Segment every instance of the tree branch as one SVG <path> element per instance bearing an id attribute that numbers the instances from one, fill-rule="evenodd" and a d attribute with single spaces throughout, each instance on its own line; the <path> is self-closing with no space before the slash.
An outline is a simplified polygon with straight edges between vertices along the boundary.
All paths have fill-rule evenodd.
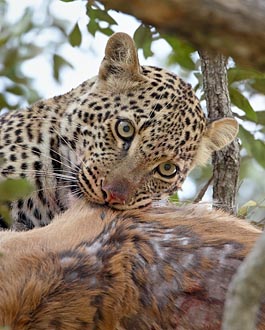
<path id="1" fill-rule="evenodd" d="M 223 54 L 227 56 L 231 56 L 235 59 L 242 65 L 250 66 L 265 71 L 265 0 L 259 0 L 183 0 L 132 0 L 128 1 L 118 0 L 100 0 L 101 3 L 105 5 L 107 9 L 113 9 L 130 14 L 141 20 L 146 24 L 153 25 L 163 32 L 184 38 L 190 42 L 198 49 L 206 49 Z"/>
<path id="2" fill-rule="evenodd" d="M 210 179 L 207 182 L 202 188 L 197 195 L 193 201 L 194 204 L 199 203 L 201 201 L 209 187 L 212 182 L 214 178 L 213 174 Z"/>
<path id="3" fill-rule="evenodd" d="M 236 213 L 236 198 L 240 161 L 240 155 L 239 144 L 237 140 L 234 140 L 230 145 L 219 151 L 214 153 L 212 158 L 213 168 L 213 203 L 214 207 L 222 209 L 230 213 Z M 230 100 L 227 81 L 227 73 L 226 69 L 227 59 L 222 55 L 211 56 L 207 51 L 201 51 L 200 54 L 203 77 L 203 83 L 208 112 L 208 116 L 210 120 L 226 117 L 231 117 L 233 116 L 230 105 Z"/>

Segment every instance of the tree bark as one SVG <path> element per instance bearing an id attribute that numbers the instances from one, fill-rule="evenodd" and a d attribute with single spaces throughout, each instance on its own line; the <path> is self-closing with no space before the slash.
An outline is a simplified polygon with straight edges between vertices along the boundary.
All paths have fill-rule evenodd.
<path id="1" fill-rule="evenodd" d="M 263 234 L 256 244 L 251 252 L 240 266 L 229 287 L 229 288 L 225 305 L 222 329 L 225 330 L 253 330 L 257 328 L 255 326 L 257 317 L 257 313 L 259 309 L 261 301 L 261 297 L 265 295 L 265 280 L 264 282 L 265 274 L 265 235 Z"/>
<path id="2" fill-rule="evenodd" d="M 147 24 L 153 25 L 163 32 L 184 38 L 193 44 L 196 49 L 206 49 L 232 57 L 237 60 L 238 63 L 265 71 L 265 0 L 160 0 L 132 0 L 128 1 L 120 0 L 99 0 L 108 9 L 115 9 L 134 16 Z"/>
<path id="3" fill-rule="evenodd" d="M 240 161 L 240 152 L 238 140 L 235 140 L 227 147 L 213 154 L 212 160 L 213 166 L 213 206 L 217 208 L 221 208 L 230 213 L 236 213 L 236 199 Z M 208 112 L 208 116 L 210 120 L 226 117 L 231 117 L 233 116 L 230 105 L 230 100 L 227 81 L 227 68 L 226 70 L 227 59 L 222 55 L 212 55 L 205 51 L 201 51 L 200 54 L 203 77 L 203 81 L 204 89 Z"/>

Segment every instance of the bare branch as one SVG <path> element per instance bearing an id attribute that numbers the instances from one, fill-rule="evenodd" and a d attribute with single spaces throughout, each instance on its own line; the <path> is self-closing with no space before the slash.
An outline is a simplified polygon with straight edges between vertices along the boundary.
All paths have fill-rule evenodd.
<path id="1" fill-rule="evenodd" d="M 197 195 L 194 200 L 193 203 L 199 203 L 202 199 L 211 183 L 212 183 L 214 176 L 213 178 L 213 174 L 211 177 L 202 188 Z"/>

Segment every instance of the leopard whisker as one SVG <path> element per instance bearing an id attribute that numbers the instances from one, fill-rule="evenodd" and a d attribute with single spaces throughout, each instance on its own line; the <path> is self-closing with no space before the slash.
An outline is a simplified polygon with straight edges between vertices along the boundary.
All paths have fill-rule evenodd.
<path id="1" fill-rule="evenodd" d="M 81 190 L 76 188 L 76 190 L 71 190 L 71 195 L 76 198 L 81 199 L 81 196 L 83 196 L 83 194 Z"/>
<path id="2" fill-rule="evenodd" d="M 49 149 L 53 152 L 57 154 L 62 158 L 64 158 L 74 166 L 74 168 L 66 164 L 59 160 L 47 155 L 48 154 L 42 153 L 41 152 L 41 157 L 43 157 L 52 161 L 55 161 L 60 164 L 70 169 L 71 171 L 76 170 L 77 165 L 73 163 L 69 160 L 68 160 L 59 153 L 56 151 L 52 149 Z M 30 147 L 28 146 L 23 145 L 16 143 L 12 144 L 15 145 L 19 147 L 22 147 L 23 150 L 30 150 Z M 39 156 L 39 153 L 35 153 L 38 154 Z"/>
<path id="3" fill-rule="evenodd" d="M 76 151 L 72 148 L 71 144 L 67 141 L 66 140 L 61 134 L 59 131 L 54 128 L 54 130 L 62 141 L 64 141 L 64 142 L 69 148 L 71 150 L 77 155 Z M 65 157 L 58 153 L 59 156 L 63 158 L 72 165 L 76 166 L 77 165 L 73 163 L 70 159 Z M 78 156 L 78 160 L 84 165 L 83 160 L 79 157 Z M 76 138 L 75 142 L 79 142 Z M 55 151 L 54 151 L 55 153 L 57 152 Z"/>
<path id="4" fill-rule="evenodd" d="M 78 182 L 77 178 L 72 176 L 61 175 L 59 174 L 55 174 L 55 176 L 59 178 L 64 179 L 64 181 L 74 181 Z M 51 177 L 53 176 L 51 175 L 50 175 Z"/>
<path id="5" fill-rule="evenodd" d="M 48 177 L 54 177 L 62 179 L 64 179 L 64 181 L 74 181 L 78 182 L 77 178 L 73 176 L 57 173 L 47 173 L 49 174 L 44 173 L 45 176 Z"/>
<path id="6" fill-rule="evenodd" d="M 37 193 L 42 191 L 43 192 L 51 190 L 55 190 L 57 191 L 67 188 L 77 188 L 77 185 L 76 184 L 72 184 L 70 185 L 58 185 L 49 187 L 49 185 L 47 188 L 47 186 L 43 188 L 39 189 L 36 189 L 32 191 L 32 194 Z"/>
<path id="7" fill-rule="evenodd" d="M 20 175 L 24 173 L 38 175 L 48 175 L 53 176 L 58 174 L 59 175 L 65 175 L 70 177 L 70 176 L 78 173 L 78 171 L 71 171 L 59 170 L 61 171 L 57 173 L 47 169 L 47 170 L 29 169 L 23 169 L 20 171 L 14 171 L 10 174 L 16 174 L 20 176 Z"/>
<path id="8" fill-rule="evenodd" d="M 66 183 L 66 181 L 73 182 L 78 182 L 77 178 L 74 176 L 69 175 L 65 174 L 50 172 L 51 173 L 46 172 L 42 172 L 38 170 L 23 170 L 22 174 L 31 174 L 35 176 L 36 177 L 40 176 L 45 177 L 63 179 Z M 17 175 L 18 178 L 22 177 L 21 176 L 21 172 L 14 171 L 16 172 L 12 172 L 12 174 Z M 24 179 L 28 179 L 27 177 Z M 15 177 L 14 179 L 16 179 Z"/>

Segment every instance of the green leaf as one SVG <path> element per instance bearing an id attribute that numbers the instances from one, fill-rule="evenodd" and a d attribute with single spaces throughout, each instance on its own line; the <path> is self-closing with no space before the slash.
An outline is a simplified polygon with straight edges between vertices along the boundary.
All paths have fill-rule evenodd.
<path id="1" fill-rule="evenodd" d="M 258 79 L 265 78 L 265 77 L 264 73 L 259 72 L 252 70 L 244 69 L 236 67 L 235 67 L 227 70 L 229 84 L 240 81 L 252 79 Z"/>
<path id="2" fill-rule="evenodd" d="M 96 18 L 100 21 L 104 21 L 108 23 L 110 24 L 108 25 L 117 25 L 117 22 L 106 12 L 108 11 L 97 9 L 93 10 L 94 12 L 95 18 Z"/>
<path id="3" fill-rule="evenodd" d="M 108 28 L 101 28 L 99 25 L 98 29 L 100 32 L 108 36 L 111 36 L 114 32 L 110 27 Z"/>
<path id="4" fill-rule="evenodd" d="M 247 118 L 253 121 L 256 121 L 256 113 L 247 99 L 240 91 L 232 87 L 229 87 L 229 91 L 232 104 L 236 106 L 245 112 Z"/>
<path id="5" fill-rule="evenodd" d="M 243 147 L 247 150 L 249 156 L 253 157 L 261 166 L 265 168 L 265 156 L 264 158 L 265 152 L 265 142 L 260 140 L 255 140 L 254 136 L 251 133 L 241 126 L 240 125 L 239 134 L 239 138 L 241 139 Z"/>
<path id="6" fill-rule="evenodd" d="M 9 108 L 9 105 L 4 94 L 0 93 L 0 109 L 7 108 L 5 107 Z"/>
<path id="7" fill-rule="evenodd" d="M 265 79 L 257 79 L 252 83 L 250 84 L 252 88 L 256 90 L 257 92 L 265 94 Z"/>
<path id="8" fill-rule="evenodd" d="M 33 45 L 27 45 L 22 48 L 21 49 L 21 53 L 23 52 L 23 54 L 20 54 L 20 61 L 25 61 L 23 60 L 31 59 L 37 56 L 38 55 L 43 53 L 43 49 L 40 47 Z"/>
<path id="9" fill-rule="evenodd" d="M 7 88 L 6 87 L 6 91 L 15 95 L 19 95 L 20 96 L 25 94 L 25 92 L 24 88 L 18 85 L 15 85 L 11 86 Z"/>
<path id="10" fill-rule="evenodd" d="M 24 197 L 32 192 L 33 188 L 31 184 L 27 181 L 24 179 L 8 179 L 0 183 L 0 201 L 4 202 L 16 200 L 20 198 Z"/>
<path id="11" fill-rule="evenodd" d="M 59 81 L 59 74 L 62 67 L 67 66 L 72 68 L 73 67 L 71 63 L 70 63 L 62 57 L 56 54 L 54 54 L 53 57 L 53 75 L 56 80 Z"/>
<path id="12" fill-rule="evenodd" d="M 143 49 L 143 53 L 145 58 L 147 58 L 153 55 L 153 53 L 151 49 L 152 41 L 153 41 L 152 37 L 152 33 L 150 30 L 150 28 L 142 24 L 136 29 L 136 30 L 133 37 L 137 48 L 139 49 Z"/>
<path id="13" fill-rule="evenodd" d="M 87 23 L 87 28 L 88 32 L 94 36 L 95 36 L 96 32 L 100 32 L 108 36 L 112 35 L 114 32 L 111 28 L 112 25 L 117 25 L 117 22 L 110 16 L 106 10 L 96 8 L 96 9 L 92 7 L 90 3 L 88 2 L 86 6 L 86 13 L 89 18 L 90 19 L 88 25 Z M 108 23 L 108 26 L 103 28 L 100 25 L 101 22 L 105 22 Z"/>
<path id="14" fill-rule="evenodd" d="M 90 20 L 88 24 L 87 25 L 87 29 L 89 33 L 93 36 L 95 36 L 95 33 L 98 31 L 99 27 L 98 23 L 93 20 Z"/>
<path id="15" fill-rule="evenodd" d="M 80 46 L 80 45 L 82 41 L 82 37 L 79 27 L 78 23 L 76 23 L 68 38 L 71 45 L 71 46 L 75 47 L 76 46 Z"/>
<path id="16" fill-rule="evenodd" d="M 169 65 L 171 65 L 177 63 L 184 68 L 190 70 L 195 70 L 195 64 L 191 57 L 191 54 L 195 51 L 193 47 L 189 44 L 175 37 L 166 35 L 161 35 L 168 43 L 172 48 L 173 50 L 172 54 L 169 55 L 168 61 Z"/>
<path id="17" fill-rule="evenodd" d="M 248 120 L 256 123 L 261 125 L 265 125 L 265 111 L 257 111 L 256 114 L 256 120 L 252 120 L 250 119 L 246 116 L 241 116 L 237 115 L 237 117 L 243 120 Z"/>
<path id="18" fill-rule="evenodd" d="M 258 124 L 265 125 L 265 111 L 257 111 L 256 113 L 257 117 L 257 121 L 256 121 Z"/>
<path id="19" fill-rule="evenodd" d="M 24 14 L 19 21 L 14 24 L 14 27 L 12 31 L 13 36 L 21 36 L 25 33 L 29 31 L 33 28 L 32 17 L 33 17 L 33 13 L 32 9 L 28 8 L 26 8 Z"/>
<path id="20" fill-rule="evenodd" d="M 177 52 L 179 53 L 174 53 L 170 54 L 168 60 L 168 64 L 171 65 L 177 63 L 184 68 L 188 70 L 193 70 L 195 69 L 195 65 L 193 61 L 190 57 L 189 55 L 185 54 L 185 52 Z"/>
<path id="21" fill-rule="evenodd" d="M 257 206 L 257 202 L 253 201 L 254 200 L 250 200 L 247 202 L 239 208 L 237 216 L 242 218 L 246 218 L 246 217 L 249 213 L 250 208 L 256 207 Z"/>

